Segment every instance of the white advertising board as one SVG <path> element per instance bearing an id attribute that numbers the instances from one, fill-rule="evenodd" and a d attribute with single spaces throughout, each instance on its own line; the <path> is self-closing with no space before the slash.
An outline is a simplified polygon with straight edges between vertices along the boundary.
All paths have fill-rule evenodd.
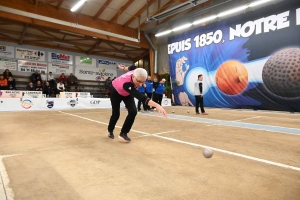
<path id="1" fill-rule="evenodd" d="M 37 70 L 40 74 L 43 70 L 47 75 L 47 63 L 37 62 L 21 60 L 19 60 L 18 63 L 18 71 L 25 72 L 32 72 L 32 73 L 36 71 Z"/>
<path id="2" fill-rule="evenodd" d="M 27 49 L 16 47 L 16 58 L 21 59 L 27 60 L 42 61 L 44 62 L 45 60 L 45 51 L 35 50 L 31 49 Z"/>
<path id="3" fill-rule="evenodd" d="M 0 57 L 5 58 L 14 58 L 14 47 L 3 45 L 0 44 Z"/>
<path id="4" fill-rule="evenodd" d="M 54 74 L 59 74 L 66 73 L 64 74 L 69 75 L 71 73 L 73 73 L 73 66 L 71 65 L 62 64 L 52 63 L 48 63 L 48 71 L 53 73 Z"/>
<path id="5" fill-rule="evenodd" d="M 4 58 L 0 58 L 0 70 L 4 70 L 9 69 L 11 71 L 16 71 L 17 69 L 17 60 L 15 59 Z"/>

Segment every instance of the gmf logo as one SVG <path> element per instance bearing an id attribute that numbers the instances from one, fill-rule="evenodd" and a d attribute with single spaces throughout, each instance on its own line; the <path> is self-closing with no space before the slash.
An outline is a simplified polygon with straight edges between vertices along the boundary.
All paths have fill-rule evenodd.
<path id="1" fill-rule="evenodd" d="M 54 104 L 54 100 L 51 101 L 49 100 L 46 101 L 47 106 L 49 109 L 53 108 Z"/>
<path id="2" fill-rule="evenodd" d="M 166 100 L 168 99 L 164 100 L 164 105 L 168 105 L 168 100 Z"/>
<path id="3" fill-rule="evenodd" d="M 28 99 L 24 99 L 26 100 L 21 101 L 21 106 L 26 109 L 30 109 L 33 105 L 32 101 Z"/>
<path id="4" fill-rule="evenodd" d="M 75 107 L 77 103 L 78 104 L 79 103 L 75 100 L 70 100 L 67 104 L 71 106 L 71 107 Z"/>

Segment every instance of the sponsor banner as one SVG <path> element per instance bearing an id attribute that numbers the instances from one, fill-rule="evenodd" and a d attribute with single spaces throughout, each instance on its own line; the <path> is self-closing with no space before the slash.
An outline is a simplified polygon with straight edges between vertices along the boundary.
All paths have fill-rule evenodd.
<path id="1" fill-rule="evenodd" d="M 60 98 L 75 98 L 78 96 L 76 94 L 78 93 L 74 92 L 60 92 L 59 97 Z"/>
<path id="2" fill-rule="evenodd" d="M 4 70 L 9 69 L 11 71 L 16 71 L 17 69 L 17 61 L 16 59 L 0 58 L 0 70 Z"/>
<path id="3" fill-rule="evenodd" d="M 78 98 L 78 101 L 81 106 L 85 108 L 111 108 L 111 103 L 109 98 Z"/>
<path id="4" fill-rule="evenodd" d="M 93 98 L 93 94 L 92 96 L 89 92 L 80 92 L 76 94 L 78 98 Z"/>
<path id="5" fill-rule="evenodd" d="M 73 73 L 73 67 L 72 65 L 60 64 L 52 63 L 48 63 L 48 71 L 53 73 L 54 74 L 59 74 L 63 73 L 68 74 Z"/>
<path id="6" fill-rule="evenodd" d="M 77 66 L 76 65 L 75 71 L 75 75 L 78 79 L 87 80 L 91 80 L 104 81 L 109 77 L 113 77 L 117 76 L 116 70 L 110 69 L 103 69 L 91 67 Z"/>
<path id="7" fill-rule="evenodd" d="M 22 98 L 23 95 L 23 91 L 9 90 L 0 90 L 0 98 Z"/>
<path id="8" fill-rule="evenodd" d="M 111 103 L 109 98 L 70 98 L 72 99 L 66 98 L 2 98 L 0 101 L 0 111 L 25 111 L 36 110 L 34 111 L 41 110 L 61 110 L 80 109 L 84 109 L 107 108 L 111 108 Z M 165 100 L 171 105 L 171 99 L 164 99 L 162 101 L 162 106 L 167 106 Z M 121 107 L 124 108 L 124 103 L 121 103 Z"/>
<path id="9" fill-rule="evenodd" d="M 98 60 L 98 68 L 107 69 L 117 69 L 118 67 L 117 65 L 118 63 L 112 61 L 102 60 Z"/>
<path id="10" fill-rule="evenodd" d="M 14 47 L 3 45 L 0 44 L 0 57 L 5 58 L 14 58 Z"/>
<path id="11" fill-rule="evenodd" d="M 42 91 L 22 91 L 23 98 L 43 98 L 43 96 Z"/>
<path id="12" fill-rule="evenodd" d="M 19 60 L 18 63 L 18 71 L 25 72 L 35 72 L 37 70 L 40 74 L 43 70 L 47 75 L 47 63 L 38 62 L 34 62 L 30 61 Z"/>
<path id="13" fill-rule="evenodd" d="M 41 61 L 45 61 L 45 51 L 42 51 L 30 49 L 25 49 L 17 47 L 16 48 L 16 58 L 21 59 L 28 60 Z"/>
<path id="14" fill-rule="evenodd" d="M 82 56 L 76 56 L 75 59 L 75 63 L 76 65 L 85 66 L 96 67 L 97 62 L 95 58 L 91 58 Z"/>
<path id="15" fill-rule="evenodd" d="M 73 63 L 73 56 L 71 55 L 61 53 L 49 52 L 48 55 L 48 62 L 53 63 L 67 64 L 72 65 Z"/>
<path id="16" fill-rule="evenodd" d="M 169 57 L 169 69 L 172 82 L 172 92 L 174 96 L 174 101 L 177 105 L 188 106 L 193 106 L 196 102 L 194 92 L 198 75 L 202 74 L 203 79 L 202 82 L 205 107 L 240 108 L 271 110 L 300 111 L 300 42 L 299 38 L 300 28 L 300 0 L 287 0 L 242 14 L 237 17 L 232 17 L 203 26 L 200 26 L 196 28 L 168 38 L 167 52 Z"/>

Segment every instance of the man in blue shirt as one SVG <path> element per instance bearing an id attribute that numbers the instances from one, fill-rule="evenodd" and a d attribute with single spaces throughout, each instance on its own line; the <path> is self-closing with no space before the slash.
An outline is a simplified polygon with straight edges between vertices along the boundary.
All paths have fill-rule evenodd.
<path id="1" fill-rule="evenodd" d="M 158 84 L 156 90 L 155 99 L 154 101 L 160 105 L 161 105 L 162 100 L 164 91 L 165 89 L 165 85 L 164 85 L 166 80 L 164 79 L 162 79 Z"/>
<path id="2" fill-rule="evenodd" d="M 151 99 L 152 99 L 153 87 L 153 81 L 151 80 L 151 76 L 148 76 L 146 83 L 145 81 L 146 86 L 145 91 L 147 95 L 148 98 Z M 150 106 L 146 105 L 145 111 L 150 111 Z"/>
<path id="3" fill-rule="evenodd" d="M 138 102 L 138 106 L 137 104 L 138 112 L 141 111 L 141 104 L 143 104 L 143 108 L 145 112 L 146 106 L 143 101 L 142 103 L 139 99 Z M 145 92 L 146 84 L 143 84 L 142 86 L 138 88 L 138 91 L 144 95 L 145 95 Z"/>

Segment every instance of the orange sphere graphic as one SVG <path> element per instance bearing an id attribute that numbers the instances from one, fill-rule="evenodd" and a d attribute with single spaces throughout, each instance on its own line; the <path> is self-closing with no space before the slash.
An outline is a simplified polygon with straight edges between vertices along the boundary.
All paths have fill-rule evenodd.
<path id="1" fill-rule="evenodd" d="M 246 87 L 248 83 L 248 74 L 247 70 L 243 65 L 243 64 L 239 62 L 234 60 L 229 60 L 231 61 L 224 62 L 218 69 L 216 75 L 216 83 L 220 91 L 221 91 L 226 94 L 231 95 L 235 95 L 241 93 Z"/>

